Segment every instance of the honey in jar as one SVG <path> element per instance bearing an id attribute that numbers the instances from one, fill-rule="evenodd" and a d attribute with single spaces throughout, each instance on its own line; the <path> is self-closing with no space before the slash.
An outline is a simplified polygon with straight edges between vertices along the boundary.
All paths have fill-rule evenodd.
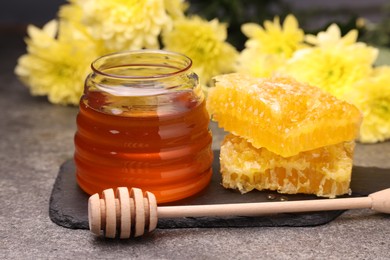
<path id="1" fill-rule="evenodd" d="M 192 196 L 206 187 L 211 180 L 213 155 L 211 148 L 212 138 L 209 128 L 209 115 L 205 107 L 205 100 L 197 76 L 191 69 L 192 62 L 189 58 L 181 54 L 164 51 L 143 50 L 111 54 L 100 58 L 92 63 L 92 72 L 86 79 L 84 93 L 80 101 L 80 106 L 77 118 L 77 131 L 75 135 L 75 153 L 74 158 L 76 166 L 77 183 L 88 194 L 100 193 L 103 189 L 121 187 L 135 187 L 154 193 L 159 203 L 170 202 Z"/>

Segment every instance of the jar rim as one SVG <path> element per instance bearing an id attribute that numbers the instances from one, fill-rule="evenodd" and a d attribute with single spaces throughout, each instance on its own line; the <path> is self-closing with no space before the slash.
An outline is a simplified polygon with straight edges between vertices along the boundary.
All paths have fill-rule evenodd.
<path id="1" fill-rule="evenodd" d="M 141 80 L 154 79 L 152 80 L 166 78 L 178 75 L 190 69 L 192 65 L 192 59 L 182 53 L 164 50 L 142 49 L 144 50 L 137 50 L 116 52 L 107 54 L 100 57 L 96 59 L 91 63 L 91 67 L 92 71 L 103 76 L 108 77 L 122 79 L 139 79 Z M 106 59 L 115 57 L 116 56 L 125 56 L 136 55 L 138 54 L 147 54 L 164 55 L 168 55 L 183 59 L 185 63 L 182 68 L 178 68 L 175 71 L 167 73 L 152 75 L 145 76 L 127 75 L 121 75 L 109 73 L 102 71 L 100 66 L 99 68 L 99 63 Z M 131 64 L 134 65 L 147 65 L 145 64 Z M 148 64 L 148 66 L 155 65 L 153 64 Z M 113 68 L 111 67 L 107 67 L 106 69 Z"/>

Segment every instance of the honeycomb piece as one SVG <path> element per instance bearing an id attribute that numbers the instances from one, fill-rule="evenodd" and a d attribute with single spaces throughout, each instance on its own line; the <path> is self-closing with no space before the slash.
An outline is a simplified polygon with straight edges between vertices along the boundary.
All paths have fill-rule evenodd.
<path id="1" fill-rule="evenodd" d="M 351 179 L 353 150 L 355 145 L 354 141 L 345 142 L 316 149 L 309 151 L 302 152 L 297 155 L 286 158 L 269 151 L 264 148 L 256 148 L 244 139 L 228 133 L 221 146 L 220 159 L 222 178 L 222 183 L 225 188 L 239 189 L 241 193 L 246 193 L 254 189 L 261 190 L 275 190 L 281 193 L 290 194 L 303 193 L 332 198 L 339 195 L 350 193 L 349 185 Z"/>
<path id="2" fill-rule="evenodd" d="M 354 140 L 358 133 L 361 121 L 361 112 L 354 106 L 346 102 L 339 100 L 318 88 L 297 82 L 289 78 L 282 78 L 260 79 L 235 73 L 215 77 L 216 87 L 210 90 L 208 95 L 207 106 L 214 120 L 227 131 L 246 139 L 256 148 L 263 148 L 285 157 L 289 157 L 304 151 L 312 150 L 321 147 L 340 143 L 346 141 Z"/>

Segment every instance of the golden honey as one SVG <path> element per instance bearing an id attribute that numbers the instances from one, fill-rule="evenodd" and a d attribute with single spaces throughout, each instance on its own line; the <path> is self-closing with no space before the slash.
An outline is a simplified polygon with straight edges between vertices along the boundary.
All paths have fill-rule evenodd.
<path id="1" fill-rule="evenodd" d="M 216 87 L 209 91 L 208 100 L 208 108 L 214 120 L 227 131 L 231 133 L 225 137 L 221 147 L 220 160 L 222 179 L 222 185 L 227 188 L 237 189 L 244 193 L 254 189 L 261 190 L 267 189 L 289 194 L 304 193 L 333 198 L 338 195 L 349 193 L 349 188 L 353 162 L 354 140 L 358 134 L 362 117 L 360 111 L 353 105 L 332 96 L 316 87 L 301 83 L 289 78 L 256 78 L 236 73 L 216 77 Z"/>
<path id="2" fill-rule="evenodd" d="M 358 134 L 362 118 L 360 111 L 353 105 L 338 99 L 316 87 L 301 83 L 289 78 L 256 78 L 236 73 L 216 77 L 216 87 L 209 91 L 208 100 L 208 108 L 214 120 L 218 122 L 219 126 L 230 132 L 247 140 L 256 148 L 264 147 L 268 150 L 284 157 L 293 156 L 303 151 L 307 151 L 329 145 L 337 144 L 346 141 L 354 140 Z"/>
<path id="3" fill-rule="evenodd" d="M 155 193 L 158 203 L 169 202 L 185 198 L 197 193 L 207 186 L 211 178 L 213 154 L 211 149 L 212 137 L 208 128 L 209 116 L 205 106 L 205 101 L 196 75 L 191 70 L 191 60 L 180 54 L 162 51 L 143 51 L 118 53 L 102 57 L 92 64 L 93 71 L 86 80 L 84 94 L 81 99 L 79 113 L 77 117 L 77 131 L 75 137 L 75 153 L 74 157 L 77 170 L 77 182 L 84 191 L 90 194 L 96 193 L 108 188 L 123 187 L 135 187 Z"/>

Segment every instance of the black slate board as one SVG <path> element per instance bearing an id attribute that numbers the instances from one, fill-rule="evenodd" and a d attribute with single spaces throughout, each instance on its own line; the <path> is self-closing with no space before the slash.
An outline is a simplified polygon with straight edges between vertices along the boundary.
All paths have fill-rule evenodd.
<path id="1" fill-rule="evenodd" d="M 335 211 L 312 212 L 306 213 L 287 213 L 270 215 L 258 217 L 205 217 L 189 218 L 159 219 L 157 228 L 184 228 L 207 227 L 269 227 L 288 226 L 292 227 L 315 226 L 325 224 L 335 219 L 345 211 L 340 210 Z M 57 224 L 64 227 L 74 229 L 88 229 L 88 213 L 87 208 L 89 195 L 82 191 L 78 186 L 76 182 L 75 171 L 75 166 L 73 160 L 68 160 L 61 166 L 51 194 L 49 210 L 49 214 L 52 221 Z M 268 191 L 253 191 L 243 195 L 236 191 L 224 189 L 220 184 L 219 163 L 219 151 L 214 151 L 213 175 L 212 180 L 208 187 L 195 196 L 173 203 L 165 205 L 193 205 L 234 203 L 257 202 L 270 202 L 269 196 L 271 193 L 275 201 L 283 199 L 291 200 L 314 199 L 319 199 L 315 196 L 309 195 L 284 195 Z M 352 176 L 351 188 L 353 192 L 352 196 L 364 196 L 376 191 L 390 187 L 390 169 L 373 168 L 354 166 Z"/>

